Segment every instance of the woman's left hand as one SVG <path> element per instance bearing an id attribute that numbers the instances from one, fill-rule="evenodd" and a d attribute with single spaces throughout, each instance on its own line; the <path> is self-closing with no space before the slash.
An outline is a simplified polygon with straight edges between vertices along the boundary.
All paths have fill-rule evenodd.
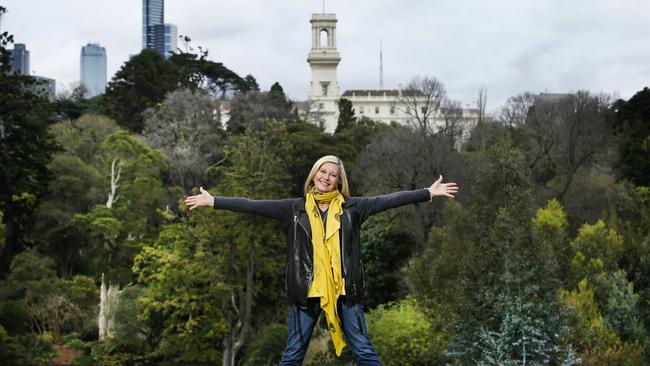
<path id="1" fill-rule="evenodd" d="M 445 196 L 454 198 L 454 195 L 458 192 L 458 188 L 457 184 L 452 182 L 450 183 L 442 183 L 443 178 L 441 174 L 440 177 L 428 188 L 430 193 L 432 197 L 437 196 Z"/>

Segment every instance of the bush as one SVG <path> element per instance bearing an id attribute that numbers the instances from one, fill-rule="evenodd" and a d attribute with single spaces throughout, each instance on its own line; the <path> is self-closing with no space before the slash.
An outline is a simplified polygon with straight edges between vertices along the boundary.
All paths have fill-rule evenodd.
<path id="1" fill-rule="evenodd" d="M 442 319 L 427 317 L 414 300 L 408 298 L 399 302 L 383 305 L 366 315 L 368 331 L 376 351 L 386 366 L 413 365 L 443 365 L 446 359 L 443 353 L 452 335 L 444 325 Z"/>
<path id="2" fill-rule="evenodd" d="M 56 351 L 52 347 L 54 343 L 54 336 L 47 334 L 38 335 L 29 333 L 22 335 L 16 336 L 17 343 L 20 345 L 21 351 L 25 360 L 25 365 L 37 366 L 41 366 L 49 365 L 52 358 L 56 355 Z"/>
<path id="3" fill-rule="evenodd" d="M 250 366 L 277 365 L 281 359 L 283 350 L 288 336 L 288 329 L 286 325 L 277 323 L 272 323 L 267 326 L 254 337 L 244 357 L 243 366 Z"/>

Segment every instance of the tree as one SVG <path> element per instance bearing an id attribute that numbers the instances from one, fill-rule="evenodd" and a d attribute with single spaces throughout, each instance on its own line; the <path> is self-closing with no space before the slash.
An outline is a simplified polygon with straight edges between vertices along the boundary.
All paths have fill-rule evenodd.
<path id="1" fill-rule="evenodd" d="M 55 341 L 60 341 L 64 327 L 71 322 L 77 324 L 82 319 L 78 306 L 72 302 L 63 290 L 64 284 L 55 274 L 54 263 L 51 258 L 44 256 L 34 250 L 29 249 L 16 256 L 12 262 L 7 281 L 0 286 L 0 299 L 7 301 L 17 301 L 28 317 L 28 323 L 32 333 L 44 334 L 48 332 L 54 337 Z"/>
<path id="2" fill-rule="evenodd" d="M 487 95 L 487 90 L 483 85 L 478 91 L 476 102 L 478 112 L 478 116 L 476 125 L 475 129 L 478 136 L 478 145 L 476 150 L 481 151 L 485 151 L 486 145 L 486 133 L 485 129 L 486 119 Z"/>
<path id="3" fill-rule="evenodd" d="M 77 120 L 60 122 L 51 125 L 49 130 L 57 143 L 63 149 L 54 155 L 48 167 L 52 175 L 47 196 L 36 210 L 33 234 L 39 249 L 55 259 L 58 273 L 64 277 L 70 277 L 77 273 L 87 273 L 89 260 L 80 256 L 87 244 L 85 233 L 77 229 L 74 215 L 87 213 L 105 198 L 105 182 L 102 171 L 105 157 L 100 145 L 104 139 L 118 128 L 114 121 L 102 116 L 85 115 Z"/>
<path id="4" fill-rule="evenodd" d="M 415 244 L 413 236 L 388 215 L 384 214 L 371 217 L 364 225 L 361 236 L 362 250 L 362 258 L 364 265 L 365 287 L 365 296 L 364 305 L 371 310 L 379 305 L 398 300 L 404 291 L 399 287 L 400 277 L 399 270 L 406 262 Z"/>
<path id="5" fill-rule="evenodd" d="M 611 123 L 612 113 L 610 108 L 609 97 L 605 95 L 593 95 L 585 91 L 580 91 L 575 94 L 568 95 L 558 100 L 545 101 L 542 97 L 536 100 L 533 110 L 528 114 L 525 127 L 530 140 L 531 152 L 531 160 L 530 167 L 536 171 L 538 176 L 545 177 L 547 182 L 557 174 L 557 198 L 562 201 L 579 171 L 595 161 L 599 153 L 606 151 L 611 131 Z"/>
<path id="6" fill-rule="evenodd" d="M 375 135 L 366 148 L 360 152 L 355 168 L 351 173 L 361 195 L 376 195 L 401 190 L 416 189 L 429 186 L 435 178 L 442 174 L 448 180 L 457 182 L 461 187 L 469 187 L 474 170 L 469 160 L 465 158 L 449 145 L 449 139 L 441 135 L 434 135 L 422 136 L 418 130 L 404 126 L 395 126 Z M 415 204 L 398 210 L 402 212 L 410 212 L 415 215 L 408 221 L 408 229 L 413 233 L 418 243 L 425 242 L 433 222 L 440 222 L 439 210 L 432 210 L 431 206 Z M 438 200 L 433 204 L 439 204 Z M 463 200 L 462 196 L 458 199 Z"/>
<path id="7" fill-rule="evenodd" d="M 423 76 L 416 76 L 409 80 L 409 81 L 404 89 L 400 91 L 399 100 L 396 107 L 400 108 L 407 117 L 411 125 L 419 131 L 424 137 L 436 133 L 435 128 L 435 118 L 438 113 L 447 100 L 447 96 L 444 84 L 433 77 Z"/>
<path id="8" fill-rule="evenodd" d="M 614 108 L 616 112 L 615 124 L 618 136 L 618 160 L 615 164 L 623 177 L 631 180 L 635 185 L 650 186 L 650 100 L 650 89 L 647 87 L 637 93 L 627 101 L 620 100 L 616 102 Z"/>
<path id="9" fill-rule="evenodd" d="M 230 291 L 229 300 L 222 303 L 222 309 L 229 328 L 223 342 L 223 366 L 234 366 L 239 353 L 248 343 L 252 334 L 253 314 L 254 305 L 259 304 L 256 309 L 261 310 L 259 305 L 264 304 L 263 308 L 280 301 L 282 290 L 281 271 L 283 239 L 277 234 L 281 231 L 275 222 L 260 222 L 259 218 L 250 216 L 234 217 L 232 213 L 225 213 L 222 220 L 225 226 L 218 237 L 226 244 L 227 254 L 224 258 L 229 264 L 224 273 Z M 242 135 L 235 138 L 231 147 L 226 150 L 226 160 L 229 165 L 219 186 L 219 191 L 231 196 L 243 196 L 253 198 L 272 198 L 287 197 L 289 177 L 280 156 L 284 156 L 289 149 L 285 139 L 286 133 L 282 124 L 271 120 L 261 120 L 258 128 L 250 128 Z M 254 284 L 261 279 L 275 287 L 273 296 L 264 292 L 269 290 L 257 292 Z"/>
<path id="10" fill-rule="evenodd" d="M 220 358 L 223 365 L 234 365 L 251 338 L 254 325 L 262 319 L 274 318 L 282 301 L 284 284 L 282 280 L 284 257 L 282 231 L 275 222 L 245 215 L 209 210 L 191 216 L 187 222 L 183 216 L 181 223 L 168 223 L 152 245 L 145 246 L 137 257 L 134 268 L 140 281 L 148 285 L 143 298 L 143 318 L 148 321 L 154 317 L 161 317 L 163 327 L 160 344 L 154 352 L 165 359 L 174 359 L 193 364 L 214 364 Z M 273 198 L 286 197 L 289 179 L 281 156 L 286 156 L 287 146 L 283 124 L 263 119 L 257 127 L 246 130 L 244 134 L 233 137 L 225 152 L 226 159 L 214 168 L 221 177 L 217 187 L 210 190 L 217 195 L 244 196 L 255 198 Z"/>
<path id="11" fill-rule="evenodd" d="M 292 102 L 287 99 L 278 83 L 275 83 L 269 92 L 257 92 L 253 91 L 243 94 L 238 94 L 231 100 L 230 109 L 230 116 L 227 123 L 227 132 L 230 134 L 240 134 L 249 128 L 257 128 L 261 119 L 274 119 L 278 121 L 289 121 L 297 119 L 292 110 Z"/>
<path id="12" fill-rule="evenodd" d="M 87 257 L 89 272 L 99 278 L 102 273 L 106 273 L 108 281 L 120 284 L 130 283 L 132 279 L 131 266 L 133 258 L 144 244 L 158 235 L 162 219 L 161 212 L 166 203 L 167 193 L 163 186 L 161 177 L 165 174 L 167 168 L 164 154 L 160 151 L 149 147 L 124 130 L 119 130 L 107 137 L 102 143 L 102 153 L 105 158 L 102 169 L 105 175 L 105 204 L 95 206 L 93 210 L 75 215 L 75 227 L 84 238 L 87 244 L 81 251 L 81 255 Z"/>
<path id="13" fill-rule="evenodd" d="M 229 301 L 221 267 L 224 263 L 219 263 L 217 259 L 218 245 L 207 240 L 201 240 L 182 223 L 170 223 L 164 227 L 159 236 L 151 245 L 145 246 L 135 258 L 133 268 L 140 283 L 147 284 L 138 300 L 142 307 L 138 316 L 146 324 L 157 324 L 160 328 L 147 336 L 148 344 L 153 348 L 150 354 L 144 356 L 155 363 L 170 362 L 199 365 L 213 365 L 218 363 L 223 355 L 218 346 L 228 328 L 220 304 L 224 301 Z M 138 324 L 129 325 L 119 321 L 117 331 L 132 329 L 134 325 L 142 329 Z M 123 319 L 128 313 L 118 312 L 115 316 Z M 135 354 L 143 354 L 146 349 L 135 349 Z M 138 344 L 129 343 L 129 349 Z"/>
<path id="14" fill-rule="evenodd" d="M 462 143 L 464 143 L 468 135 L 476 129 L 468 119 L 463 116 L 464 112 L 460 102 L 448 99 L 440 110 L 440 118 L 442 119 L 443 125 L 438 133 L 448 141 L 447 146 L 459 151 Z"/>
<path id="15" fill-rule="evenodd" d="M 339 133 L 345 129 L 352 126 L 356 121 L 355 112 L 352 106 L 352 102 L 346 98 L 342 98 L 338 100 L 339 113 L 337 127 L 335 131 L 335 135 Z"/>
<path id="16" fill-rule="evenodd" d="M 552 249 L 554 260 L 549 264 L 553 266 L 549 269 L 552 273 L 556 273 L 558 279 L 563 283 L 569 283 L 571 276 L 570 269 L 570 264 L 575 255 L 575 251 L 569 244 L 569 240 L 567 236 L 568 222 L 567 216 L 558 200 L 552 199 L 547 203 L 546 207 L 538 209 L 532 221 L 532 240 L 541 243 L 548 248 Z"/>
<path id="17" fill-rule="evenodd" d="M 225 97 L 225 93 L 229 90 L 241 91 L 243 89 L 255 87 L 256 83 L 254 79 L 243 80 L 240 76 L 219 62 L 208 60 L 208 50 L 198 46 L 198 53 L 193 53 L 191 46 L 188 52 L 182 52 L 174 53 L 169 57 L 168 62 L 175 65 L 179 72 L 178 88 L 188 88 L 192 90 L 202 89 L 215 96 Z M 185 37 L 186 42 L 190 42 L 189 37 Z M 250 86 L 246 83 L 251 83 Z"/>
<path id="18" fill-rule="evenodd" d="M 24 365 L 25 363 L 21 355 L 19 346 L 16 339 L 10 336 L 2 325 L 0 325 L 0 357 L 7 366 L 15 366 Z"/>
<path id="19" fill-rule="evenodd" d="M 4 212 L 3 221 L 5 228 L 5 244 L 0 254 L 0 277 L 6 273 L 13 257 L 24 249 L 32 240 L 29 235 L 33 221 L 34 211 L 47 190 L 47 184 L 50 178 L 47 166 L 56 147 L 46 125 L 51 118 L 51 106 L 47 100 L 34 94 L 28 90 L 28 86 L 34 84 L 34 78 L 10 72 L 10 55 L 6 47 L 13 42 L 13 37 L 4 31 L 0 36 L 0 110 L 0 183 L 0 211 Z M 5 7 L 0 7 L 0 23 L 6 11 Z"/>
<path id="20" fill-rule="evenodd" d="M 142 112 L 148 108 L 153 107 L 164 100 L 165 95 L 178 87 L 181 72 L 176 64 L 165 60 L 163 56 L 153 49 L 143 49 L 140 54 L 134 56 L 124 64 L 109 83 L 104 98 L 106 112 L 117 121 L 119 125 L 133 132 L 141 132 L 144 126 Z"/>
<path id="21" fill-rule="evenodd" d="M 504 106 L 500 110 L 498 114 L 498 120 L 507 126 L 511 136 L 511 140 L 519 147 L 519 140 L 515 134 L 517 130 L 521 128 L 525 124 L 529 112 L 534 105 L 535 98 L 533 94 L 529 92 L 526 92 L 509 98 Z"/>
<path id="22" fill-rule="evenodd" d="M 199 185 L 204 179 L 206 169 L 223 158 L 223 147 L 224 133 L 221 127 L 220 104 L 206 92 L 199 90 L 180 89 L 168 94 L 161 106 L 145 111 L 145 125 L 143 133 L 147 141 L 152 147 L 157 148 L 164 152 L 168 159 L 170 179 L 172 184 L 180 186 L 186 191 Z"/>
<path id="23" fill-rule="evenodd" d="M 288 335 L 288 328 L 285 324 L 275 323 L 271 323 L 266 326 L 254 337 L 246 351 L 243 361 L 243 366 L 267 366 L 276 365 L 281 361 L 282 355 L 282 350 L 284 349 Z"/>
<path id="24" fill-rule="evenodd" d="M 583 279 L 578 285 L 577 289 L 572 291 L 562 290 L 560 294 L 563 302 L 571 311 L 569 319 L 571 327 L 571 331 L 569 335 L 569 341 L 576 346 L 578 353 L 584 360 L 586 364 L 601 365 L 637 365 L 644 364 L 641 345 L 632 343 L 626 344 L 621 341 L 616 333 L 606 322 L 600 310 L 596 304 L 594 290 L 589 285 L 589 281 Z"/>
<path id="25" fill-rule="evenodd" d="M 569 357 L 562 336 L 565 332 L 556 295 L 559 285 L 552 239 L 539 240 L 540 234 L 533 235 L 531 220 L 533 216 L 533 187 L 523 154 L 505 142 L 488 147 L 481 159 L 466 210 L 450 201 L 444 211 L 445 227 L 433 229 L 424 251 L 413 256 L 406 271 L 409 286 L 420 301 L 440 304 L 451 313 L 449 317 L 455 330 L 450 349 L 461 364 L 522 364 L 524 359 L 532 364 L 559 363 Z"/>
<path id="26" fill-rule="evenodd" d="M 240 92 L 245 93 L 252 91 L 260 91 L 259 85 L 257 81 L 253 75 L 249 74 L 244 77 L 244 80 L 240 89 Z"/>

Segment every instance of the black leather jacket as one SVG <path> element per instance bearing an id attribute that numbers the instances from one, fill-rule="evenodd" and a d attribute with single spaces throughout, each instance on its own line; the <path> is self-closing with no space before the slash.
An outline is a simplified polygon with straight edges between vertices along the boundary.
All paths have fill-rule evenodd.
<path id="1" fill-rule="evenodd" d="M 214 204 L 214 209 L 223 209 L 256 214 L 280 220 L 285 225 L 287 242 L 286 265 L 286 289 L 289 300 L 300 305 L 307 305 L 307 293 L 313 277 L 313 250 L 311 240 L 311 229 L 305 209 L 305 197 L 300 198 L 277 200 L 253 200 L 236 197 L 215 197 Z M 362 302 L 364 294 L 364 277 L 360 243 L 360 229 L 363 222 L 370 216 L 385 210 L 413 203 L 431 201 L 430 192 L 426 189 L 406 191 L 372 197 L 346 197 L 342 212 L 340 237 L 342 260 L 342 270 L 345 281 L 345 300 L 348 305 Z"/>

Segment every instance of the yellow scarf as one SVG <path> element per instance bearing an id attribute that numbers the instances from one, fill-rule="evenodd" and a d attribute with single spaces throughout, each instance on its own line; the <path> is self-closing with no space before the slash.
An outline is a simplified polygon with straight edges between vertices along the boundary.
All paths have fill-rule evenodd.
<path id="1" fill-rule="evenodd" d="M 340 355 L 345 344 L 340 320 L 338 315 L 337 306 L 338 297 L 345 294 L 345 283 L 341 272 L 340 231 L 340 220 L 343 210 L 344 198 L 338 190 L 326 193 L 320 193 L 312 190 L 307 193 L 305 206 L 311 227 L 314 263 L 314 272 L 313 281 L 308 292 L 308 297 L 320 297 L 320 308 L 325 312 L 329 330 L 337 355 Z M 316 202 L 330 202 L 325 227 L 318 207 Z"/>

